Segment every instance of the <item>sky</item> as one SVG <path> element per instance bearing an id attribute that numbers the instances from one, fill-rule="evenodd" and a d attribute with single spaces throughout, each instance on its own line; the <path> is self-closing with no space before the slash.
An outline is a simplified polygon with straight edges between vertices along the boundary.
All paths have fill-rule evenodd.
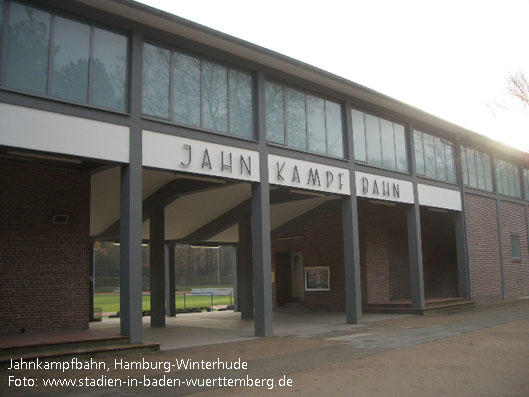
<path id="1" fill-rule="evenodd" d="M 238 0 L 141 0 L 146 4 L 302 61 L 358 83 L 461 126 L 523 150 L 529 151 L 529 107 L 524 107 L 505 92 L 507 75 L 521 69 L 529 77 L 529 0 L 499 0 L 495 1 L 453 0 L 433 1 L 397 0 L 342 1 L 334 0 L 268 0 L 264 1 Z"/>

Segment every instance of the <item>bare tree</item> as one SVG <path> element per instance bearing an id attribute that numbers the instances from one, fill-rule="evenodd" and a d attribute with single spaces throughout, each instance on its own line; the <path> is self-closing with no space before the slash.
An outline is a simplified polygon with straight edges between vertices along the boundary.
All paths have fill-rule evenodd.
<path id="1" fill-rule="evenodd" d="M 506 89 L 508 94 L 513 97 L 522 102 L 524 107 L 529 107 L 529 83 L 527 78 L 523 71 L 520 69 L 517 71 L 509 74 L 506 79 Z"/>

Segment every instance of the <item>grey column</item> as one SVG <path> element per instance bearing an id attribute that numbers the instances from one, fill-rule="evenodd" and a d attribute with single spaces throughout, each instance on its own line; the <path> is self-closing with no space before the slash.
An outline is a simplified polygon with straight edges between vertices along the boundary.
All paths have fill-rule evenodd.
<path id="1" fill-rule="evenodd" d="M 356 191 L 356 183 L 354 161 L 351 161 L 349 182 L 350 184 L 351 195 L 342 198 L 342 224 L 343 234 L 344 256 L 346 313 L 346 322 L 350 324 L 356 324 L 360 322 L 362 317 L 361 294 L 360 246 L 359 242 L 358 211 Z M 345 108 L 346 134 L 345 137 L 347 157 L 354 160 L 354 147 L 350 103 L 346 101 Z"/>
<path id="2" fill-rule="evenodd" d="M 232 246 L 230 246 L 230 256 L 232 264 L 232 269 L 233 291 L 233 308 L 234 312 L 238 312 L 239 311 L 238 306 L 238 297 L 237 276 L 237 261 L 236 248 Z"/>
<path id="3" fill-rule="evenodd" d="M 165 261 L 166 267 L 165 271 L 166 283 L 166 315 L 173 318 L 176 314 L 175 291 L 175 248 L 173 244 L 166 244 L 165 249 Z"/>
<path id="4" fill-rule="evenodd" d="M 129 337 L 131 343 L 142 343 L 142 129 L 141 124 L 142 80 L 143 36 L 135 31 L 132 36 L 130 86 L 130 104 L 131 118 L 129 146 L 129 164 L 121 166 L 120 230 L 120 333 Z"/>
<path id="5" fill-rule="evenodd" d="M 414 185 L 415 197 L 416 204 L 409 205 L 406 212 L 407 218 L 408 245 L 409 263 L 410 288 L 412 304 L 412 307 L 416 309 L 421 309 L 425 307 L 423 268 L 422 241 L 421 233 L 420 208 L 417 202 L 416 185 Z"/>
<path id="6" fill-rule="evenodd" d="M 242 217 L 238 224 L 239 232 L 239 243 L 237 247 L 236 270 L 237 287 L 236 285 L 238 309 L 241 313 L 241 319 L 254 319 L 254 299 L 253 276 L 252 253 L 252 245 L 251 222 L 247 217 Z"/>
<path id="7" fill-rule="evenodd" d="M 152 210 L 150 218 L 150 289 L 151 293 L 150 297 L 151 307 L 151 327 L 165 327 L 165 248 L 164 233 L 165 225 L 164 220 L 165 210 L 163 206 L 157 205 Z"/>
<path id="8" fill-rule="evenodd" d="M 140 151 L 140 163 L 135 161 L 121 167 L 120 248 L 120 322 L 121 334 L 129 337 L 131 343 L 142 343 L 142 238 L 141 234 L 142 228 L 142 178 L 141 155 Z M 131 141 L 138 136 L 134 136 L 131 130 Z M 141 135 L 138 135 L 141 142 Z"/>
<path id="9" fill-rule="evenodd" d="M 255 308 L 255 336 L 272 336 L 273 332 L 271 265 L 270 215 L 270 194 L 265 126 L 265 78 L 263 72 L 259 72 L 256 81 L 257 104 L 256 109 L 256 137 L 259 142 L 259 171 L 260 183 L 252 183 L 251 212 L 252 246 L 252 254 Z"/>
<path id="10" fill-rule="evenodd" d="M 458 296 L 470 299 L 470 295 L 468 277 L 468 270 L 467 259 L 466 244 L 465 221 L 463 212 L 458 212 L 455 216 L 455 226 L 456 248 L 457 256 L 458 278 Z"/>

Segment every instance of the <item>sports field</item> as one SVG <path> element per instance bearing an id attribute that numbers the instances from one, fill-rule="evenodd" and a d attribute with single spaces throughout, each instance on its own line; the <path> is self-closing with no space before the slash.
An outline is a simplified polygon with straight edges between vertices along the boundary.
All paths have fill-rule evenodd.
<path id="1" fill-rule="evenodd" d="M 94 308 L 101 308 L 102 313 L 115 313 L 119 311 L 120 301 L 120 293 L 94 293 Z M 185 295 L 185 308 L 203 307 L 207 307 L 211 306 L 211 295 Z M 213 296 L 213 306 L 230 305 L 230 296 Z M 142 295 L 142 310 L 150 310 L 150 295 Z M 184 296 L 177 293 L 175 300 L 177 310 L 184 308 Z"/>

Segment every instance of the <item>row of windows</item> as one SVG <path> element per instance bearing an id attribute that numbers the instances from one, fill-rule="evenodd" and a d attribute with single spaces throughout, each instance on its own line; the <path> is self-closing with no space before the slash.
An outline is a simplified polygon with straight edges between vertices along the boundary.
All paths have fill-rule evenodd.
<path id="1" fill-rule="evenodd" d="M 247 138 L 253 138 L 253 83 L 251 74 L 178 52 L 169 50 L 149 44 L 145 44 L 143 58 L 143 114 L 171 120 L 180 123 Z"/>
<path id="2" fill-rule="evenodd" d="M 340 158 L 344 157 L 343 140 L 342 107 L 337 103 L 314 96 L 293 88 L 266 80 L 265 85 L 266 133 L 267 140 L 293 148 Z"/>
<path id="3" fill-rule="evenodd" d="M 425 176 L 429 178 L 435 179 L 452 183 L 456 183 L 456 174 L 454 149 L 452 143 L 425 133 L 414 130 L 414 140 L 416 167 L 417 174 Z"/>
<path id="4" fill-rule="evenodd" d="M 128 40 L 126 36 L 29 6 L 17 1 L 0 0 L 0 44 L 5 47 L 6 58 L 3 84 L 9 88 L 125 112 L 127 105 Z M 143 114 L 187 125 L 252 139 L 254 126 L 254 83 L 252 74 L 198 57 L 146 43 L 143 56 Z M 296 149 L 339 158 L 344 158 L 343 119 L 342 108 L 340 104 L 276 82 L 265 81 L 266 136 L 268 141 Z M 402 172 L 410 171 L 404 125 L 353 109 L 351 111 L 355 160 L 374 166 Z M 454 148 L 452 143 L 420 131 L 413 131 L 417 175 L 456 184 Z M 493 192 L 492 161 L 489 155 L 469 148 L 461 147 L 461 162 L 464 184 L 473 188 Z M 522 193 L 519 171 L 516 166 L 502 160 L 496 160 L 495 168 L 498 193 L 521 199 Z M 529 170 L 523 170 L 525 196 L 529 201 Z"/>
<path id="5" fill-rule="evenodd" d="M 7 48 L 7 54 L 5 62 L 5 87 L 76 102 L 85 103 L 121 111 L 125 111 L 126 101 L 126 88 L 128 41 L 125 36 L 66 18 L 13 1 L 3 2 L 2 13 L 7 12 L 7 34 L 3 41 Z M 8 5 L 8 10 L 3 10 Z"/>
<path id="6" fill-rule="evenodd" d="M 352 109 L 351 111 L 353 131 L 354 152 L 355 160 L 363 162 L 375 166 L 404 172 L 408 172 L 408 160 L 406 147 L 405 132 L 404 126 L 375 116 Z"/>

